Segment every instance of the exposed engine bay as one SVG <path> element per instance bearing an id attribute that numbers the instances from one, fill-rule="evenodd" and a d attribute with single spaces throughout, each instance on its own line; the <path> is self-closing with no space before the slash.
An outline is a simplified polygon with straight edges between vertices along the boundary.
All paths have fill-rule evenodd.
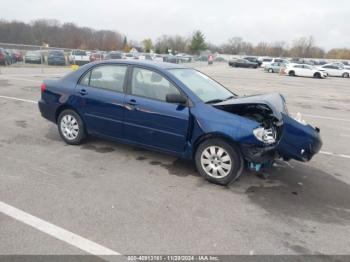
<path id="1" fill-rule="evenodd" d="M 267 144 L 272 144 L 278 141 L 280 137 L 281 133 L 281 127 L 283 122 L 275 117 L 273 110 L 269 106 L 265 104 L 255 103 L 250 103 L 248 104 L 235 104 L 217 105 L 213 105 L 217 108 L 224 111 L 239 115 L 257 122 L 260 124 L 261 128 L 254 130 L 256 137 L 263 142 Z"/>

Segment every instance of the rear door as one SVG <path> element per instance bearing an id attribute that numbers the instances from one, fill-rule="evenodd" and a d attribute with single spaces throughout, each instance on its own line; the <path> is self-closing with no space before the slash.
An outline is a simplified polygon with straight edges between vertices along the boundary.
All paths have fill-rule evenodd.
<path id="1" fill-rule="evenodd" d="M 307 65 L 303 65 L 303 72 L 304 76 L 311 77 L 313 77 L 314 71 L 311 66 Z"/>
<path id="2" fill-rule="evenodd" d="M 128 89 L 128 94 L 126 97 L 126 106 L 124 122 L 124 135 L 126 139 L 145 145 L 173 152 L 180 153 L 184 151 L 186 145 L 189 122 L 189 108 L 185 106 L 166 102 L 166 94 L 180 94 L 180 90 L 164 76 L 160 72 L 156 72 L 145 68 L 138 67 L 134 67 L 130 75 L 130 79 Z"/>
<path id="3" fill-rule="evenodd" d="M 116 138 L 122 138 L 122 125 L 124 114 L 124 106 L 126 77 L 128 68 L 127 65 L 106 64 L 94 67 L 83 76 L 76 87 L 76 94 L 79 106 L 83 115 L 88 131 L 88 132 Z"/>
<path id="4" fill-rule="evenodd" d="M 296 75 L 299 76 L 305 76 L 305 73 L 302 65 L 296 65 L 293 67 L 293 71 L 294 70 Z"/>

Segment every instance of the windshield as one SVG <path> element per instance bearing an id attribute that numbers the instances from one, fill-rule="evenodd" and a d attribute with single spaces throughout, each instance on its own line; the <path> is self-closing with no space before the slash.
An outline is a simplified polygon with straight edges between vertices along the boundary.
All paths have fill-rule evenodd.
<path id="1" fill-rule="evenodd" d="M 235 95 L 229 91 L 221 85 L 202 73 L 193 69 L 168 69 L 172 74 L 184 84 L 196 95 L 204 102 L 208 102 L 215 101 L 219 102 L 230 98 Z"/>

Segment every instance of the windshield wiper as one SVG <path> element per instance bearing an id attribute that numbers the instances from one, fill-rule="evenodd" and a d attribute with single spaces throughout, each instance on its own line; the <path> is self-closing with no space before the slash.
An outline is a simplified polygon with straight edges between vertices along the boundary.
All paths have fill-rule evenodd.
<path id="1" fill-rule="evenodd" d="M 217 103 L 224 101 L 224 99 L 211 99 L 213 100 L 209 100 L 205 102 L 206 104 Z"/>
<path id="2" fill-rule="evenodd" d="M 224 99 L 214 99 L 206 101 L 205 103 L 209 104 L 213 103 L 217 103 L 222 102 L 233 98 L 236 96 L 230 96 Z"/>
<path id="3" fill-rule="evenodd" d="M 230 96 L 223 100 L 226 101 L 230 99 L 235 98 L 235 96 L 231 95 L 233 96 Z"/>

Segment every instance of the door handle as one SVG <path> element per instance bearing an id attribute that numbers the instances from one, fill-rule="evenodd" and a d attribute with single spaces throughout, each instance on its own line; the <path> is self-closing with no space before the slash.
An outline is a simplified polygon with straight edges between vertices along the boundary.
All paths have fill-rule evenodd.
<path id="1" fill-rule="evenodd" d="M 78 93 L 82 95 L 83 96 L 88 94 L 88 93 L 85 89 L 81 89 Z"/>
<path id="2" fill-rule="evenodd" d="M 136 100 L 132 99 L 130 100 L 129 100 L 128 104 L 134 106 L 138 105 L 137 104 Z"/>

